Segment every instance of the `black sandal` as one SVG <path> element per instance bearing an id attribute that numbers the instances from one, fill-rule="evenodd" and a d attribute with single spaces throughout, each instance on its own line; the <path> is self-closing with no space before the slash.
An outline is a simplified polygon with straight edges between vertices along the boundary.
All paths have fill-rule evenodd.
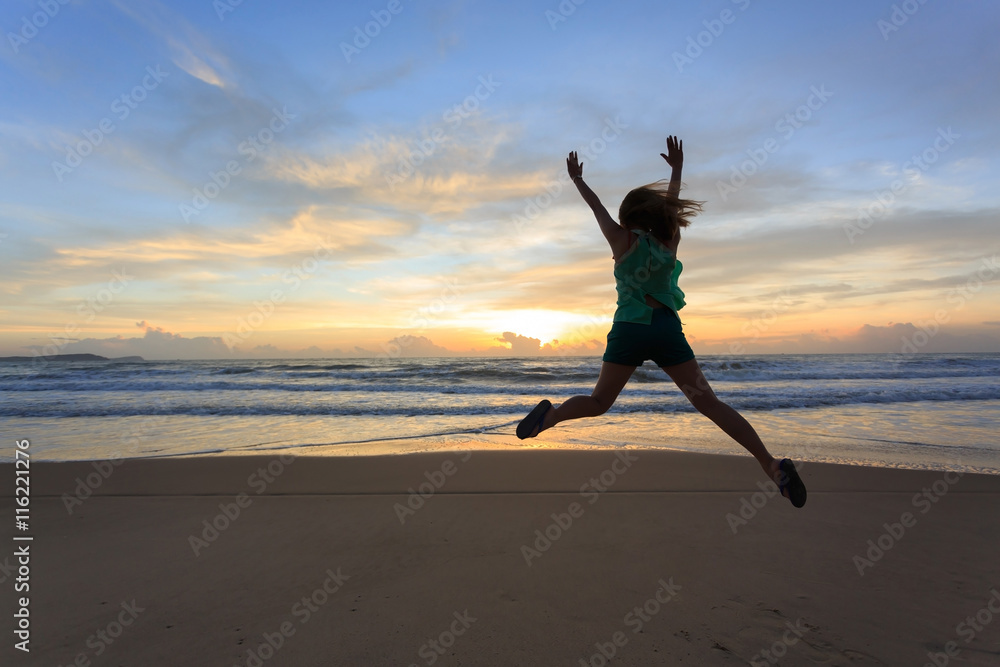
<path id="1" fill-rule="evenodd" d="M 779 491 L 783 494 L 787 489 L 788 493 L 787 496 L 796 508 L 802 508 L 806 502 L 807 494 L 805 486 L 798 474 L 792 460 L 785 458 L 779 464 L 779 468 L 782 474 L 779 483 Z"/>
<path id="2" fill-rule="evenodd" d="M 516 434 L 519 439 L 526 439 L 533 436 L 531 435 L 537 426 L 539 434 L 547 411 L 552 407 L 551 402 L 544 398 L 525 418 L 521 420 L 516 429 Z"/>

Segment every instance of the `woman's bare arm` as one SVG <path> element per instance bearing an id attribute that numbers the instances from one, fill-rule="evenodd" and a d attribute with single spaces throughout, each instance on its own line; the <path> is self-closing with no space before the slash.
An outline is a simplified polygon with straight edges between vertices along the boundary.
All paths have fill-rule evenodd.
<path id="1" fill-rule="evenodd" d="M 583 180 L 582 173 L 582 164 L 578 160 L 576 152 L 571 152 L 567 160 L 567 170 L 584 200 L 591 208 L 604 235 L 616 257 L 624 244 L 627 248 L 628 238 L 627 232 L 614 220 L 600 201 L 598 196 L 593 191 Z"/>
<path id="2" fill-rule="evenodd" d="M 674 196 L 679 196 L 681 185 L 681 175 L 683 163 L 683 142 L 672 135 L 667 137 L 667 154 L 660 154 L 672 169 L 670 183 L 668 187 L 668 193 Z"/>

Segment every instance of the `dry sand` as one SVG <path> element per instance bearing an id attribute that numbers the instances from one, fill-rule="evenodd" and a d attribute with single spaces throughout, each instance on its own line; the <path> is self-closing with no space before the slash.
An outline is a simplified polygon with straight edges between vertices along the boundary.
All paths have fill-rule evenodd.
<path id="1" fill-rule="evenodd" d="M 4 665 L 543 665 L 944 665 L 1000 665 L 1000 477 L 808 464 L 800 466 L 810 494 L 804 510 L 757 487 L 765 478 L 752 458 L 643 450 L 597 451 L 481 451 L 347 458 L 214 457 L 132 461 L 104 466 L 105 480 L 92 463 L 35 463 L 31 470 L 30 655 L 14 649 L 15 586 L 13 465 L 3 465 L 0 589 L 3 593 Z M 423 483 L 426 498 L 409 495 Z"/>

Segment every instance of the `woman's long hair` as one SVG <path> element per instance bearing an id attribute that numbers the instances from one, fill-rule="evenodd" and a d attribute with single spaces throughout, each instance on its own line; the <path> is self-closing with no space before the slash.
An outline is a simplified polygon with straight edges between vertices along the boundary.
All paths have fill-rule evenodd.
<path id="1" fill-rule="evenodd" d="M 679 227 L 688 227 L 694 215 L 702 211 L 703 202 L 681 198 L 668 192 L 669 182 L 662 180 L 631 190 L 619 207 L 619 222 L 627 229 L 639 229 L 651 233 L 662 243 L 667 244 L 675 235 Z"/>

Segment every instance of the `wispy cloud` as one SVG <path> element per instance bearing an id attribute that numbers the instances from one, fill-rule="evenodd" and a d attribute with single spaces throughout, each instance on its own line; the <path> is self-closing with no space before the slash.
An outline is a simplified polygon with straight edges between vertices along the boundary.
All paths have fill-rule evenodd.
<path id="1" fill-rule="evenodd" d="M 101 267 L 126 257 L 147 267 L 166 263 L 171 271 L 208 266 L 216 268 L 290 264 L 303 255 L 322 251 L 324 257 L 335 259 L 360 259 L 392 256 L 399 251 L 379 240 L 407 235 L 413 227 L 395 221 L 381 221 L 376 226 L 369 220 L 348 216 L 345 212 L 309 207 L 285 222 L 268 226 L 258 226 L 259 230 L 227 230 L 215 231 L 205 228 L 177 228 L 170 233 L 120 242 L 110 241 L 99 245 L 58 248 L 52 265 L 69 269 L 90 266 Z"/>
<path id="2" fill-rule="evenodd" d="M 176 66 L 190 75 L 208 84 L 222 88 L 233 85 L 228 63 L 226 58 L 212 47 L 208 39 L 186 20 L 156 0 L 142 0 L 132 1 L 114 0 L 114 5 L 144 28 L 155 38 L 161 41 L 169 51 L 172 61 Z"/>

